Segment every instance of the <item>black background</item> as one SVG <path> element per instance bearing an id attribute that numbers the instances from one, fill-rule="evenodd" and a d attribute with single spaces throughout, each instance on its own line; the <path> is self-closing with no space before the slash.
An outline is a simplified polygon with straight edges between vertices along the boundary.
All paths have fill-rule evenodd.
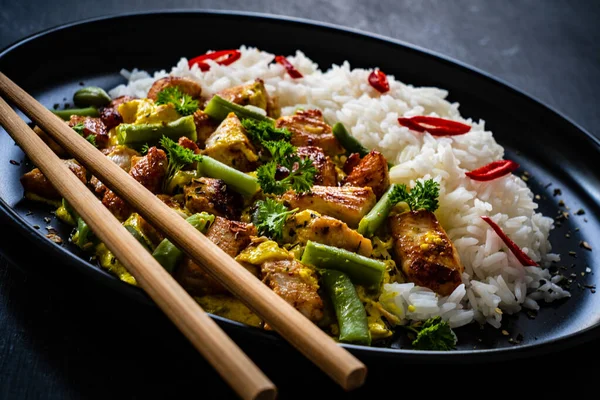
<path id="1" fill-rule="evenodd" d="M 513 85 L 557 110 L 594 135 L 600 138 L 600 119 L 596 99 L 600 83 L 600 2 L 582 1 L 424 1 L 410 0 L 388 1 L 241 1 L 178 1 L 167 4 L 159 1 L 111 1 L 69 0 L 56 2 L 0 0 L 0 48 L 46 28 L 90 17 L 127 12 L 169 8 L 239 10 L 268 13 L 328 22 L 388 36 L 453 58 L 480 69 Z M 12 261 L 0 257 L 0 398 L 78 399 L 83 398 L 235 398 L 232 392 L 162 314 L 153 309 L 135 304 L 128 299 L 93 287 L 78 275 L 70 276 L 59 265 L 30 249 L 12 232 L 0 228 L 0 251 Z M 433 393 L 457 390 L 459 378 L 467 385 L 501 385 L 504 393 L 510 396 L 512 379 L 523 383 L 534 376 L 543 378 L 542 382 L 573 386 L 592 384 L 596 356 L 600 355 L 600 343 L 594 342 L 564 351 L 516 361 L 479 365 L 406 365 L 394 368 L 369 362 L 369 376 L 365 387 L 346 394 L 307 361 L 287 347 L 246 341 L 234 335 L 242 348 L 277 385 L 281 399 L 332 396 L 336 398 L 370 398 L 379 393 L 413 396 L 411 388 Z M 421 386 L 433 377 L 440 386 Z M 530 387 L 532 393 L 545 390 L 539 384 Z M 31 62 L 43 62 L 43 55 L 36 55 Z"/>

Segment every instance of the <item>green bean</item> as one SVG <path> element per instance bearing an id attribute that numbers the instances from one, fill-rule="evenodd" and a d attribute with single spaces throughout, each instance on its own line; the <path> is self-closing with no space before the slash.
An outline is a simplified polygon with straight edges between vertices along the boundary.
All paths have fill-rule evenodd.
<path id="1" fill-rule="evenodd" d="M 132 147 L 141 146 L 145 144 L 152 145 L 157 144 L 162 137 L 165 136 L 173 140 L 177 141 L 180 137 L 185 136 L 194 141 L 198 140 L 193 115 L 182 117 L 172 122 L 166 123 L 140 124 L 121 124 L 117 126 L 116 131 L 118 144 L 125 145 Z"/>
<path id="2" fill-rule="evenodd" d="M 271 118 L 251 110 L 250 109 L 228 101 L 215 94 L 206 106 L 204 112 L 214 119 L 218 121 L 224 120 L 230 112 L 234 112 L 238 117 L 240 119 L 248 118 L 258 120 L 271 120 Z"/>
<path id="3" fill-rule="evenodd" d="M 70 225 L 75 226 L 77 225 L 77 223 L 73 210 L 64 198 L 61 198 L 61 205 L 56 209 L 55 214 L 57 218 Z"/>
<path id="4" fill-rule="evenodd" d="M 318 268 L 333 269 L 346 273 L 356 284 L 360 284 L 371 289 L 379 289 L 381 284 L 386 267 L 383 262 L 354 253 L 347 250 L 318 243 L 308 240 L 301 259 L 302 263 L 312 265 Z"/>
<path id="5" fill-rule="evenodd" d="M 89 227 L 85 221 L 79 216 L 76 217 L 77 223 L 77 230 L 76 235 L 77 233 L 76 243 L 78 247 L 83 248 L 89 242 L 88 237 L 90 235 L 91 231 Z"/>
<path id="6" fill-rule="evenodd" d="M 369 237 L 373 236 L 375 233 L 384 222 L 392 209 L 396 205 L 390 200 L 390 195 L 393 191 L 396 185 L 397 184 L 392 184 L 372 209 L 360 221 L 357 230 L 361 235 Z"/>
<path id="7" fill-rule="evenodd" d="M 155 249 L 152 255 L 169 273 L 172 273 L 177 264 L 180 262 L 183 256 L 183 252 L 179 249 L 168 239 L 164 239 Z M 203 233 L 206 231 L 215 218 L 214 216 L 205 212 L 197 213 L 187 218 L 186 221 L 199 231 Z"/>
<path id="8" fill-rule="evenodd" d="M 343 147 L 350 153 L 358 153 L 361 158 L 368 154 L 369 154 L 370 150 L 364 147 L 357 139 L 350 135 L 343 124 L 338 121 L 333 127 L 333 133 Z"/>
<path id="9" fill-rule="evenodd" d="M 73 97 L 73 100 L 76 106 L 81 107 L 89 107 L 87 106 L 100 107 L 105 106 L 112 101 L 110 97 L 102 88 L 98 87 L 91 86 L 80 89 L 76 91 Z"/>
<path id="10" fill-rule="evenodd" d="M 221 179 L 230 187 L 234 190 L 246 196 L 253 196 L 259 189 L 258 179 L 248 174 L 239 171 L 208 156 L 203 156 L 201 162 L 198 163 L 198 175 L 217 179 Z"/>
<path id="11" fill-rule="evenodd" d="M 325 290 L 328 294 L 334 307 L 339 327 L 339 336 L 338 340 L 342 342 L 369 346 L 371 343 L 371 339 L 365 307 L 361 301 L 353 284 L 348 276 L 342 272 L 334 270 L 323 270 L 321 273 L 322 282 Z"/>
<path id="12" fill-rule="evenodd" d="M 81 217 L 63 197 L 61 207 L 58 209 L 63 208 L 65 213 L 61 212 L 63 214 L 62 218 L 73 221 L 76 226 L 75 232 L 71 238 L 74 243 L 79 247 L 83 249 L 93 238 L 93 233 L 85 221 Z"/>
<path id="13" fill-rule="evenodd" d="M 98 111 L 95 107 L 89 107 L 85 108 L 75 108 L 59 110 L 51 110 L 53 113 L 62 119 L 68 121 L 72 115 L 83 116 L 95 117 L 99 117 L 100 115 Z"/>

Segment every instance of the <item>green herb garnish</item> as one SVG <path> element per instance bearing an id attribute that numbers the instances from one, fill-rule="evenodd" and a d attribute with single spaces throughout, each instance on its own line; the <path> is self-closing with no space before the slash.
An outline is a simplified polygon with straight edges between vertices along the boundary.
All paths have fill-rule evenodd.
<path id="1" fill-rule="evenodd" d="M 93 146 L 97 147 L 96 138 L 94 135 L 91 134 L 86 137 L 86 140 L 92 144 Z"/>
<path id="2" fill-rule="evenodd" d="M 256 202 L 257 208 L 253 216 L 253 222 L 257 229 L 259 234 L 269 237 L 276 240 L 283 236 L 283 229 L 288 216 L 299 209 L 290 210 L 284 205 L 270 198 Z"/>
<path id="3" fill-rule="evenodd" d="M 85 128 L 84 124 L 80 122 L 73 126 L 72 129 L 80 135 L 84 135 L 83 134 Z"/>
<path id="4" fill-rule="evenodd" d="M 291 189 L 297 192 L 301 193 L 309 191 L 314 182 L 314 178 L 317 172 L 310 159 L 301 159 L 296 152 L 297 149 L 288 142 L 280 141 L 267 141 L 263 143 L 265 147 L 271 154 L 272 160 L 260 166 L 256 171 L 259 184 L 264 192 L 273 194 L 280 195 Z M 281 169 L 285 176 L 281 179 L 277 179 L 278 169 Z"/>
<path id="5" fill-rule="evenodd" d="M 248 135 L 253 142 L 261 145 L 265 142 L 270 141 L 277 141 L 282 140 L 289 141 L 291 137 L 291 133 L 285 128 L 276 128 L 273 121 L 265 120 L 260 121 L 247 118 L 241 121 L 242 124 Z"/>
<path id="6" fill-rule="evenodd" d="M 80 122 L 73 126 L 72 129 L 76 132 L 81 136 L 83 136 L 85 132 L 85 126 L 84 124 Z M 96 147 L 97 147 L 97 145 L 95 135 L 91 134 L 84 138 L 89 142 Z"/>
<path id="7" fill-rule="evenodd" d="M 439 188 L 439 184 L 431 179 L 424 181 L 417 181 L 415 187 L 408 191 L 406 185 L 403 184 L 395 186 L 389 197 L 390 203 L 395 204 L 399 202 L 406 202 L 411 211 L 423 209 L 433 212 L 437 210 L 438 206 Z"/>
<path id="8" fill-rule="evenodd" d="M 441 320 L 443 319 L 439 316 L 427 319 L 422 325 L 417 327 L 413 326 L 408 326 L 406 327 L 418 335 L 412 342 L 413 347 L 418 350 L 436 350 L 445 351 L 454 350 L 457 342 L 457 338 L 455 333 L 450 327 L 447 321 Z"/>
<path id="9" fill-rule="evenodd" d="M 175 108 L 177 112 L 183 116 L 192 115 L 199 107 L 199 102 L 195 100 L 188 94 L 184 93 L 177 87 L 173 86 L 174 87 L 167 87 L 158 93 L 156 103 L 157 105 L 172 104 Z"/>
<path id="10" fill-rule="evenodd" d="M 168 187 L 169 183 L 176 173 L 186 166 L 195 162 L 201 162 L 203 157 L 199 154 L 196 154 L 191 150 L 180 145 L 171 139 L 163 135 L 159 142 L 162 148 L 164 148 L 167 154 L 169 162 L 168 165 L 164 188 Z"/>

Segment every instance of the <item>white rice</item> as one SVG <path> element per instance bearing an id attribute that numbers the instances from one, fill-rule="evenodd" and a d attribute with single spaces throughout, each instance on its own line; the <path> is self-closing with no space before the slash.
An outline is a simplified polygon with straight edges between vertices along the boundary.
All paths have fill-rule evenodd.
<path id="1" fill-rule="evenodd" d="M 292 114 L 297 107 L 320 109 L 328 123 L 342 122 L 365 147 L 377 149 L 396 165 L 390 171 L 391 182 L 414 186 L 416 180 L 433 178 L 440 184 L 440 205 L 436 215 L 456 247 L 465 268 L 463 282 L 450 296 L 440 297 L 430 290 L 410 283 L 386 284 L 380 298 L 383 305 L 404 323 L 440 315 L 455 328 L 475 321 L 500 327 L 503 313 L 516 313 L 524 307 L 533 310 L 539 309 L 539 301 L 550 302 L 570 295 L 546 269 L 552 261 L 559 261 L 559 255 L 552 253 L 548 238 L 554 220 L 536 212 L 537 206 L 531 191 L 523 180 L 513 175 L 487 182 L 474 181 L 465 176 L 465 172 L 503 158 L 505 150 L 495 140 L 483 121 L 474 121 L 459 115 L 459 104 L 446 101 L 448 91 L 432 87 L 413 87 L 388 75 L 390 91 L 382 95 L 368 84 L 369 69 L 351 68 L 348 61 L 323 71 L 299 50 L 287 59 L 305 76 L 300 79 L 291 79 L 282 66 L 273 62 L 275 55 L 252 48 L 241 47 L 241 58 L 229 66 L 220 66 L 210 60 L 210 71 L 202 72 L 195 66 L 190 69 L 184 57 L 170 71 L 162 70 L 151 75 L 144 71 L 121 71 L 128 82 L 109 91 L 112 97 L 127 95 L 145 97 L 154 80 L 170 75 L 186 77 L 201 83 L 205 95 L 262 78 L 269 93 L 278 97 L 284 115 Z M 452 137 L 439 137 L 413 132 L 397 123 L 397 118 L 418 115 L 438 116 L 472 125 L 470 133 Z M 542 267 L 522 266 L 493 230 L 481 219 L 483 215 L 490 216 L 523 251 Z"/>

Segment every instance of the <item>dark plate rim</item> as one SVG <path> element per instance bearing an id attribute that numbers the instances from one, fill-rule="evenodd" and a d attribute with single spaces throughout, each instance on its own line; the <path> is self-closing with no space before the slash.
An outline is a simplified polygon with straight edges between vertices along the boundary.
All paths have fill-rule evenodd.
<path id="1" fill-rule="evenodd" d="M 108 14 L 66 23 L 54 26 L 20 39 L 0 50 L 0 59 L 15 49 L 41 37 L 55 32 L 90 23 L 147 16 L 189 14 L 208 16 L 225 16 L 246 17 L 258 20 L 267 20 L 331 30 L 354 37 L 368 38 L 394 45 L 438 61 L 446 63 L 487 80 L 494 85 L 500 86 L 531 103 L 544 109 L 575 128 L 599 150 L 600 140 L 570 118 L 557 110 L 511 84 L 484 71 L 456 59 L 425 48 L 386 36 L 326 22 L 274 14 L 234 10 L 192 9 L 179 8 L 177 9 L 157 9 L 148 11 Z M 570 334 L 543 342 L 496 349 L 455 350 L 448 352 L 359 346 L 350 344 L 339 344 L 355 354 L 368 356 L 379 355 L 418 362 L 454 362 L 499 360 L 533 355 L 550 346 L 556 351 L 588 342 L 600 332 L 600 324 Z M 83 264 L 84 268 L 75 268 L 91 278 L 100 279 L 102 283 L 127 296 L 147 305 L 154 305 L 142 289 L 124 284 L 115 277 L 106 275 L 96 267 L 74 254 L 44 238 L 33 230 L 22 217 L 13 210 L 4 200 L 0 197 L 0 211 L 10 218 L 9 223 L 18 228 L 35 244 L 49 253 L 66 261 L 71 268 Z M 245 331 L 258 338 L 270 340 L 280 340 L 275 333 L 252 327 L 215 315 L 209 314 L 222 327 Z"/>

